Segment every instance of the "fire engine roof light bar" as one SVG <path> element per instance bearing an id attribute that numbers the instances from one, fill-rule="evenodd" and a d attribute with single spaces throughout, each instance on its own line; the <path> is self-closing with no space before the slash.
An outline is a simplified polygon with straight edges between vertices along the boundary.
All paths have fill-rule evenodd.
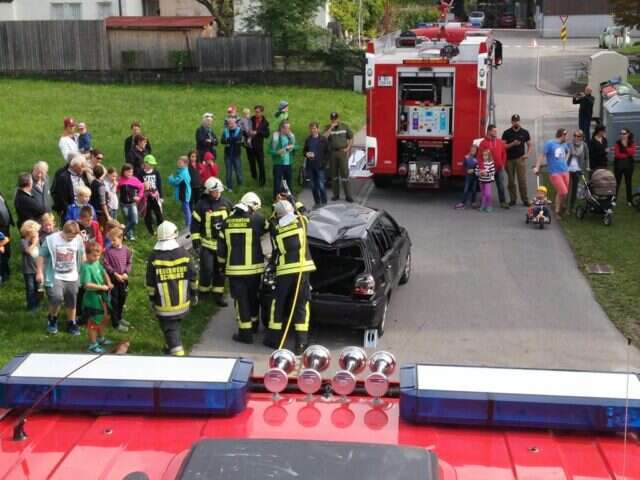
<path id="1" fill-rule="evenodd" d="M 578 371 L 497 368 L 430 365 L 406 365 L 400 370 L 400 415 L 404 420 L 414 423 L 436 423 L 506 427 L 519 427 L 597 431 L 624 431 L 626 421 L 628 430 L 640 431 L 640 378 L 634 374 Z"/>
<path id="2" fill-rule="evenodd" d="M 244 359 L 205 357 L 173 357 L 104 355 L 65 378 L 68 374 L 97 356 L 89 354 L 42 354 L 32 353 L 14 357 L 0 372 L 0 408 L 29 408 L 48 389 L 64 378 L 40 403 L 40 408 L 52 410 L 92 411 L 127 413 L 234 415 L 246 408 L 249 380 L 253 370 L 253 363 Z"/>

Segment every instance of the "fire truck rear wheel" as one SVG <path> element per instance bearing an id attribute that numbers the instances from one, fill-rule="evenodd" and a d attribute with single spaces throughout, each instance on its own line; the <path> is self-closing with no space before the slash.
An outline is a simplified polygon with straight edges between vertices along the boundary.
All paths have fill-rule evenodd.
<path id="1" fill-rule="evenodd" d="M 383 188 L 388 188 L 391 186 L 392 182 L 392 177 L 387 175 L 383 176 L 374 176 L 373 179 L 374 184 L 376 188 L 385 189 Z"/>

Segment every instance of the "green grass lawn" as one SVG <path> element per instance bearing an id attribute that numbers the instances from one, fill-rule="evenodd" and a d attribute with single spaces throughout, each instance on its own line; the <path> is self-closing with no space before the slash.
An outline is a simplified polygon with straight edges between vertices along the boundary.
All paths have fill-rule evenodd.
<path id="1" fill-rule="evenodd" d="M 66 82 L 0 79 L 0 190 L 11 204 L 18 174 L 29 170 L 37 160 L 46 160 L 50 166 L 50 175 L 64 163 L 57 146 L 64 116 L 74 116 L 77 121 L 85 121 L 93 135 L 93 145 L 105 153 L 105 165 L 119 168 L 122 164 L 124 138 L 129 135 L 129 126 L 132 120 L 141 120 L 144 134 L 149 136 L 165 182 L 166 216 L 183 227 L 182 218 L 171 196 L 172 191 L 165 179 L 174 170 L 176 158 L 194 147 L 194 134 L 203 112 L 208 111 L 215 113 L 216 134 L 220 136 L 223 116 L 229 103 L 241 108 L 263 103 L 270 123 L 279 100 L 286 99 L 290 102 L 290 118 L 297 140 L 302 141 L 306 135 L 308 123 L 313 120 L 325 124 L 331 111 L 341 111 L 342 118 L 356 130 L 364 124 L 364 96 L 349 91 L 290 87 L 228 86 L 147 86 L 85 85 Z M 86 335 L 74 338 L 62 333 L 52 337 L 45 334 L 46 314 L 44 308 L 34 314 L 26 313 L 23 281 L 19 269 L 18 234 L 13 229 L 12 279 L 0 287 L 0 365 L 4 364 L 16 353 L 28 351 L 85 351 Z M 133 353 L 160 353 L 164 342 L 155 320 L 149 309 L 143 284 L 146 259 L 154 243 L 141 223 L 137 230 L 138 240 L 128 245 L 134 252 L 134 266 L 125 316 L 136 328 L 126 334 L 110 334 L 113 339 L 129 339 Z M 200 303 L 183 323 L 184 344 L 189 349 L 197 340 L 215 309 L 210 301 Z M 272 193 L 269 180 L 266 188 L 259 189 L 250 178 L 248 166 L 243 155 L 243 172 L 248 179 L 242 188 L 236 188 L 230 198 L 235 201 L 245 192 L 255 190 L 267 203 Z M 266 159 L 267 174 L 270 179 L 270 160 Z M 222 159 L 222 148 L 217 152 Z"/>
<path id="2" fill-rule="evenodd" d="M 640 346 L 640 214 L 635 208 L 627 207 L 624 188 L 621 188 L 612 226 L 606 227 L 599 216 L 588 214 L 582 221 L 573 216 L 562 222 L 565 233 L 575 253 L 579 267 L 584 271 L 585 263 L 606 263 L 613 267 L 614 273 L 610 275 L 592 275 L 585 273 L 594 291 L 595 296 L 609 317 L 624 335 L 633 340 L 636 345 Z M 640 177 L 637 172 L 634 180 L 637 188 L 640 183 Z"/>
<path id="3" fill-rule="evenodd" d="M 640 44 L 635 44 L 616 50 L 616 51 L 624 55 L 640 55 Z"/>

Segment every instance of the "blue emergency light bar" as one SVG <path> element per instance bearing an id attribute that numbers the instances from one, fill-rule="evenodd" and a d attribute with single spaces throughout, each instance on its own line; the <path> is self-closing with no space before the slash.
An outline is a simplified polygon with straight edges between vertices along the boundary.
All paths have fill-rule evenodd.
<path id="1" fill-rule="evenodd" d="M 624 431 L 626 421 L 628 430 L 640 430 L 640 378 L 634 374 L 578 371 L 498 368 L 431 365 L 406 365 L 400 370 L 400 415 L 404 420 L 414 423 L 434 423 L 504 427 L 521 427 L 601 431 Z"/>
<path id="2" fill-rule="evenodd" d="M 249 382 L 253 369 L 253 363 L 244 359 L 203 357 L 167 357 L 120 355 L 104 355 L 96 359 L 97 355 L 85 354 L 43 354 L 31 353 L 14 357 L 0 372 L 0 408 L 30 408 L 51 387 L 59 382 L 37 407 L 42 409 L 102 412 L 166 414 L 198 414 L 222 416 L 231 416 L 246 409 Z M 65 378 L 76 369 L 75 373 Z"/>

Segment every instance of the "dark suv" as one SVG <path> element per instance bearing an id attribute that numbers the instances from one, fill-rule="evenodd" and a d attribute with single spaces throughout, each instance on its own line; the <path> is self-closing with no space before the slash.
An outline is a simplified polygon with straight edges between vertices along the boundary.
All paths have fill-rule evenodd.
<path id="1" fill-rule="evenodd" d="M 308 234 L 309 247 L 317 270 L 311 274 L 312 297 L 311 308 L 311 320 L 313 324 L 332 324 L 365 329 L 376 328 L 380 337 L 384 332 L 388 306 L 394 287 L 408 281 L 411 271 L 411 243 L 406 229 L 399 226 L 388 213 L 357 205 L 335 204 L 314 211 L 309 215 Z"/>

